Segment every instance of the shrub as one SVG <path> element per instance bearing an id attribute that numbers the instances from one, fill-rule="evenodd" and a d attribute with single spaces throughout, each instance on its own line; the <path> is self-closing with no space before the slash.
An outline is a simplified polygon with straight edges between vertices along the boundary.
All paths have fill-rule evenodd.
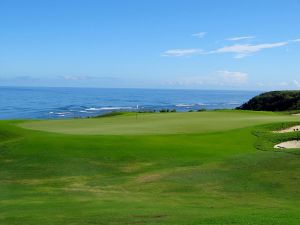
<path id="1" fill-rule="evenodd" d="M 168 109 L 163 109 L 159 110 L 160 113 L 164 113 L 169 112 L 171 111 Z"/>

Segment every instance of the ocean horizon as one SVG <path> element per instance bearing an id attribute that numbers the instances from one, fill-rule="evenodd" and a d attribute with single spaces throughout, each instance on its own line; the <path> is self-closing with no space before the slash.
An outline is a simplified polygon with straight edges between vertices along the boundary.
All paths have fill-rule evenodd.
<path id="1" fill-rule="evenodd" d="M 84 117 L 91 117 L 115 111 L 158 111 L 164 109 L 174 109 L 180 112 L 203 109 L 209 110 L 220 109 L 232 109 L 239 106 L 262 91 L 222 90 L 167 89 L 117 88 L 92 88 L 70 87 L 0 87 L 0 119 L 50 119 Z"/>

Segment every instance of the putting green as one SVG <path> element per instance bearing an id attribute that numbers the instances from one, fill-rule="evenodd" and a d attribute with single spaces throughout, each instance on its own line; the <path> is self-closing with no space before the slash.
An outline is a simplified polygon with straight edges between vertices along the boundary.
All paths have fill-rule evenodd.
<path id="1" fill-rule="evenodd" d="M 90 119 L 62 120 L 31 121 L 19 124 L 21 127 L 29 129 L 51 132 L 70 134 L 91 135 L 99 134 L 102 135 L 125 135 L 160 134 L 177 134 L 200 133 L 214 132 L 223 131 L 257 125 L 272 122 L 300 120 L 298 117 L 269 112 L 261 112 L 239 111 L 229 110 L 231 111 L 215 111 L 201 112 L 179 113 L 141 113 L 137 114 L 131 113 L 110 117 L 106 117 Z"/>

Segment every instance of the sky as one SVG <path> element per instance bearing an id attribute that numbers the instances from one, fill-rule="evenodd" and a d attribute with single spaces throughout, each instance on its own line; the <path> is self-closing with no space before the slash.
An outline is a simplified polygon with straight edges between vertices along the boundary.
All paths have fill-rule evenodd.
<path id="1" fill-rule="evenodd" d="M 11 0 L 0 0 L 0 86 L 32 86 L 77 87 L 126 88 L 156 88 L 246 90 L 267 90 L 300 89 L 300 0 L 160 0 Z"/>

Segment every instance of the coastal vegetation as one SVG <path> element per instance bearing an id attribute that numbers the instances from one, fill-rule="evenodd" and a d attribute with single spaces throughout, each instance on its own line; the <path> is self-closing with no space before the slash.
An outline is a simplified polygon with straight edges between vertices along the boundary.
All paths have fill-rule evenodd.
<path id="1" fill-rule="evenodd" d="M 300 91 L 273 91 L 269 92 L 263 93 L 251 99 L 250 100 L 239 107 L 237 109 L 247 110 L 264 111 L 283 111 L 300 110 Z"/>
<path id="2" fill-rule="evenodd" d="M 20 225 L 61 224 L 75 225 L 82 224 L 145 224 L 149 225 L 182 224 L 190 225 L 201 224 L 227 225 L 231 224 L 266 225 L 299 225 L 300 203 L 299 179 L 300 170 L 299 149 L 273 149 L 274 145 L 280 142 L 298 138 L 300 132 L 278 133 L 272 132 L 300 124 L 300 117 L 281 113 L 226 110 L 183 113 L 126 113 L 99 118 L 59 120 L 46 120 L 0 121 L 0 224 Z"/>

